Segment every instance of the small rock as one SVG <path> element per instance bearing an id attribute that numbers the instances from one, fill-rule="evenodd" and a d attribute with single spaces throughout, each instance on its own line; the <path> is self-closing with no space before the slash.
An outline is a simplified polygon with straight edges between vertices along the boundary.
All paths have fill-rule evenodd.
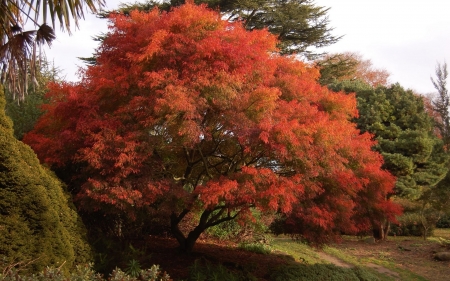
<path id="1" fill-rule="evenodd" d="M 450 261 L 450 252 L 439 252 L 434 255 L 435 259 L 439 260 L 440 261 Z"/>

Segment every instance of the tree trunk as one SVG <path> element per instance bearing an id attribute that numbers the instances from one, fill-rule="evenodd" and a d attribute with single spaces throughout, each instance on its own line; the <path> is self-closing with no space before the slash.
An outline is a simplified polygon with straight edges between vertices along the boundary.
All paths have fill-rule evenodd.
<path id="1" fill-rule="evenodd" d="M 202 227 L 197 226 L 194 230 L 190 232 L 185 240 L 183 247 L 182 248 L 180 244 L 180 249 L 184 252 L 191 253 L 196 242 L 199 237 L 203 232 L 206 229 L 200 228 Z"/>
<path id="2" fill-rule="evenodd" d="M 179 228 L 179 223 L 181 220 L 173 213 L 170 218 L 171 220 L 171 232 L 178 242 L 180 246 L 180 248 L 182 248 L 181 245 L 184 245 L 186 240 L 186 239 L 184 235 Z"/>
<path id="3" fill-rule="evenodd" d="M 387 240 L 389 234 L 390 228 L 391 225 L 389 221 L 385 221 L 383 231 L 384 231 L 383 236 L 383 240 Z"/>
<path id="4" fill-rule="evenodd" d="M 179 229 L 177 224 L 176 227 L 172 227 L 172 233 L 175 237 L 177 240 L 179 244 L 179 251 L 187 253 L 191 253 L 196 242 L 200 235 L 203 233 L 204 229 L 201 228 L 197 226 L 196 228 L 189 233 L 187 237 L 184 236 L 180 230 Z"/>
<path id="5" fill-rule="evenodd" d="M 194 246 L 196 242 L 200 235 L 204 232 L 207 227 L 207 222 L 206 224 L 208 218 L 211 213 L 210 211 L 204 211 L 201 217 L 198 225 L 191 231 L 189 233 L 187 237 L 183 234 L 179 228 L 179 224 L 182 219 L 187 212 L 188 211 L 184 211 L 180 216 L 177 216 L 173 213 L 171 216 L 171 231 L 174 236 L 177 240 L 179 244 L 179 249 L 183 252 L 188 253 L 192 252 Z"/>
<path id="6" fill-rule="evenodd" d="M 426 240 L 426 238 L 428 235 L 428 227 L 423 227 L 423 240 Z"/>
<path id="7" fill-rule="evenodd" d="M 389 232 L 390 230 L 390 222 L 388 221 L 383 222 L 385 223 L 378 224 L 374 224 L 373 229 L 373 237 L 377 240 L 386 240 Z"/>
<path id="8" fill-rule="evenodd" d="M 382 240 L 383 238 L 383 232 L 381 228 L 381 225 L 376 225 L 374 226 L 373 227 L 373 237 L 377 240 Z"/>

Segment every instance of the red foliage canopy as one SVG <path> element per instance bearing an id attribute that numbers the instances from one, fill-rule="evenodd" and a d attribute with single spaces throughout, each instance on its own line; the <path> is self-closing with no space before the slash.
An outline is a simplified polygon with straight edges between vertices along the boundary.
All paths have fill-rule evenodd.
<path id="1" fill-rule="evenodd" d="M 291 57 L 277 55 L 276 38 L 264 30 L 248 32 L 242 26 L 223 21 L 218 14 L 202 6 L 187 4 L 165 14 L 155 9 L 151 13 L 132 12 L 130 16 L 112 15 L 109 34 L 98 50 L 98 65 L 87 67 L 79 84 L 52 84 L 48 96 L 53 102 L 45 108 L 46 112 L 33 131 L 23 139 L 33 147 L 42 161 L 57 167 L 77 167 L 77 172 L 84 180 L 77 197 L 82 208 L 127 212 L 131 217 L 136 209 L 157 202 L 170 202 L 173 227 L 191 210 L 203 211 L 199 224 L 203 229 L 234 217 L 236 213 L 245 218 L 250 215 L 249 208 L 287 213 L 304 224 L 300 230 L 311 240 L 340 230 L 356 231 L 386 217 L 391 219 L 399 211 L 385 197 L 393 189 L 394 179 L 388 172 L 381 170 L 382 157 L 370 149 L 374 144 L 369 134 L 361 134 L 349 120 L 357 115 L 355 96 L 332 92 L 317 83 L 318 71 Z"/>

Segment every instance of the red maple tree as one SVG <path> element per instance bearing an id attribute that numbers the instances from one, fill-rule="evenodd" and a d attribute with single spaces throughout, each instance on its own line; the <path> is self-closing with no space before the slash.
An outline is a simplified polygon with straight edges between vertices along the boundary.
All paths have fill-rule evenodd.
<path id="1" fill-rule="evenodd" d="M 216 12 L 189 3 L 165 14 L 155 9 L 149 13 L 133 12 L 128 16 L 113 14 L 109 34 L 97 51 L 97 64 L 86 69 L 79 84 L 52 84 L 47 97 L 54 102 L 46 106 L 46 114 L 23 140 L 34 148 L 41 160 L 54 167 L 70 169 L 81 179 L 81 187 L 75 189 L 78 205 L 86 211 L 101 210 L 106 213 L 122 212 L 132 218 L 137 210 L 151 206 L 170 206 L 171 230 L 183 250 L 190 251 L 201 233 L 207 228 L 237 217 L 243 220 L 251 219 L 253 207 L 264 212 L 280 212 L 288 215 L 297 225 L 296 230 L 307 239 L 319 241 L 324 237 L 343 231 L 352 232 L 367 228 L 384 219 L 392 219 L 399 210 L 385 197 L 393 189 L 394 179 L 388 172 L 381 170 L 381 156 L 370 149 L 374 144 L 369 134 L 361 134 L 349 120 L 357 114 L 355 96 L 332 92 L 317 83 L 318 71 L 291 57 L 277 55 L 275 37 L 264 30 L 246 31 L 240 24 L 224 22 Z M 197 225 L 188 233 L 183 233 L 179 227 L 181 221 L 191 212 L 199 213 Z"/>

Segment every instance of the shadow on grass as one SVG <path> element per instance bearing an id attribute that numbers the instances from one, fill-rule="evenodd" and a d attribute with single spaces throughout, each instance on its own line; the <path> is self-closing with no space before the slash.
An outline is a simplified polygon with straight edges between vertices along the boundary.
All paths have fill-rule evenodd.
<path id="1" fill-rule="evenodd" d="M 139 255 L 132 258 L 140 262 L 141 268 L 149 268 L 152 264 L 157 264 L 175 280 L 187 280 L 191 281 L 212 280 L 241 281 L 268 280 L 297 281 L 306 280 L 311 281 L 342 280 L 351 281 L 394 280 L 392 279 L 380 279 L 373 273 L 361 267 L 343 268 L 329 264 L 308 262 L 306 258 L 300 261 L 282 251 L 274 251 L 265 254 L 244 249 L 228 243 L 208 243 L 200 240 L 195 246 L 192 254 L 180 253 L 177 248 L 178 244 L 174 239 L 155 237 L 150 237 L 145 241 L 137 241 L 132 245 L 132 249 L 139 249 Z M 107 254 L 114 262 L 108 267 L 117 266 L 122 268 L 129 262 L 130 254 L 119 251 L 114 251 Z M 313 255 L 314 250 L 308 250 L 305 245 L 304 251 L 310 251 L 309 255 Z M 297 243 L 292 242 L 290 246 L 295 248 Z"/>

